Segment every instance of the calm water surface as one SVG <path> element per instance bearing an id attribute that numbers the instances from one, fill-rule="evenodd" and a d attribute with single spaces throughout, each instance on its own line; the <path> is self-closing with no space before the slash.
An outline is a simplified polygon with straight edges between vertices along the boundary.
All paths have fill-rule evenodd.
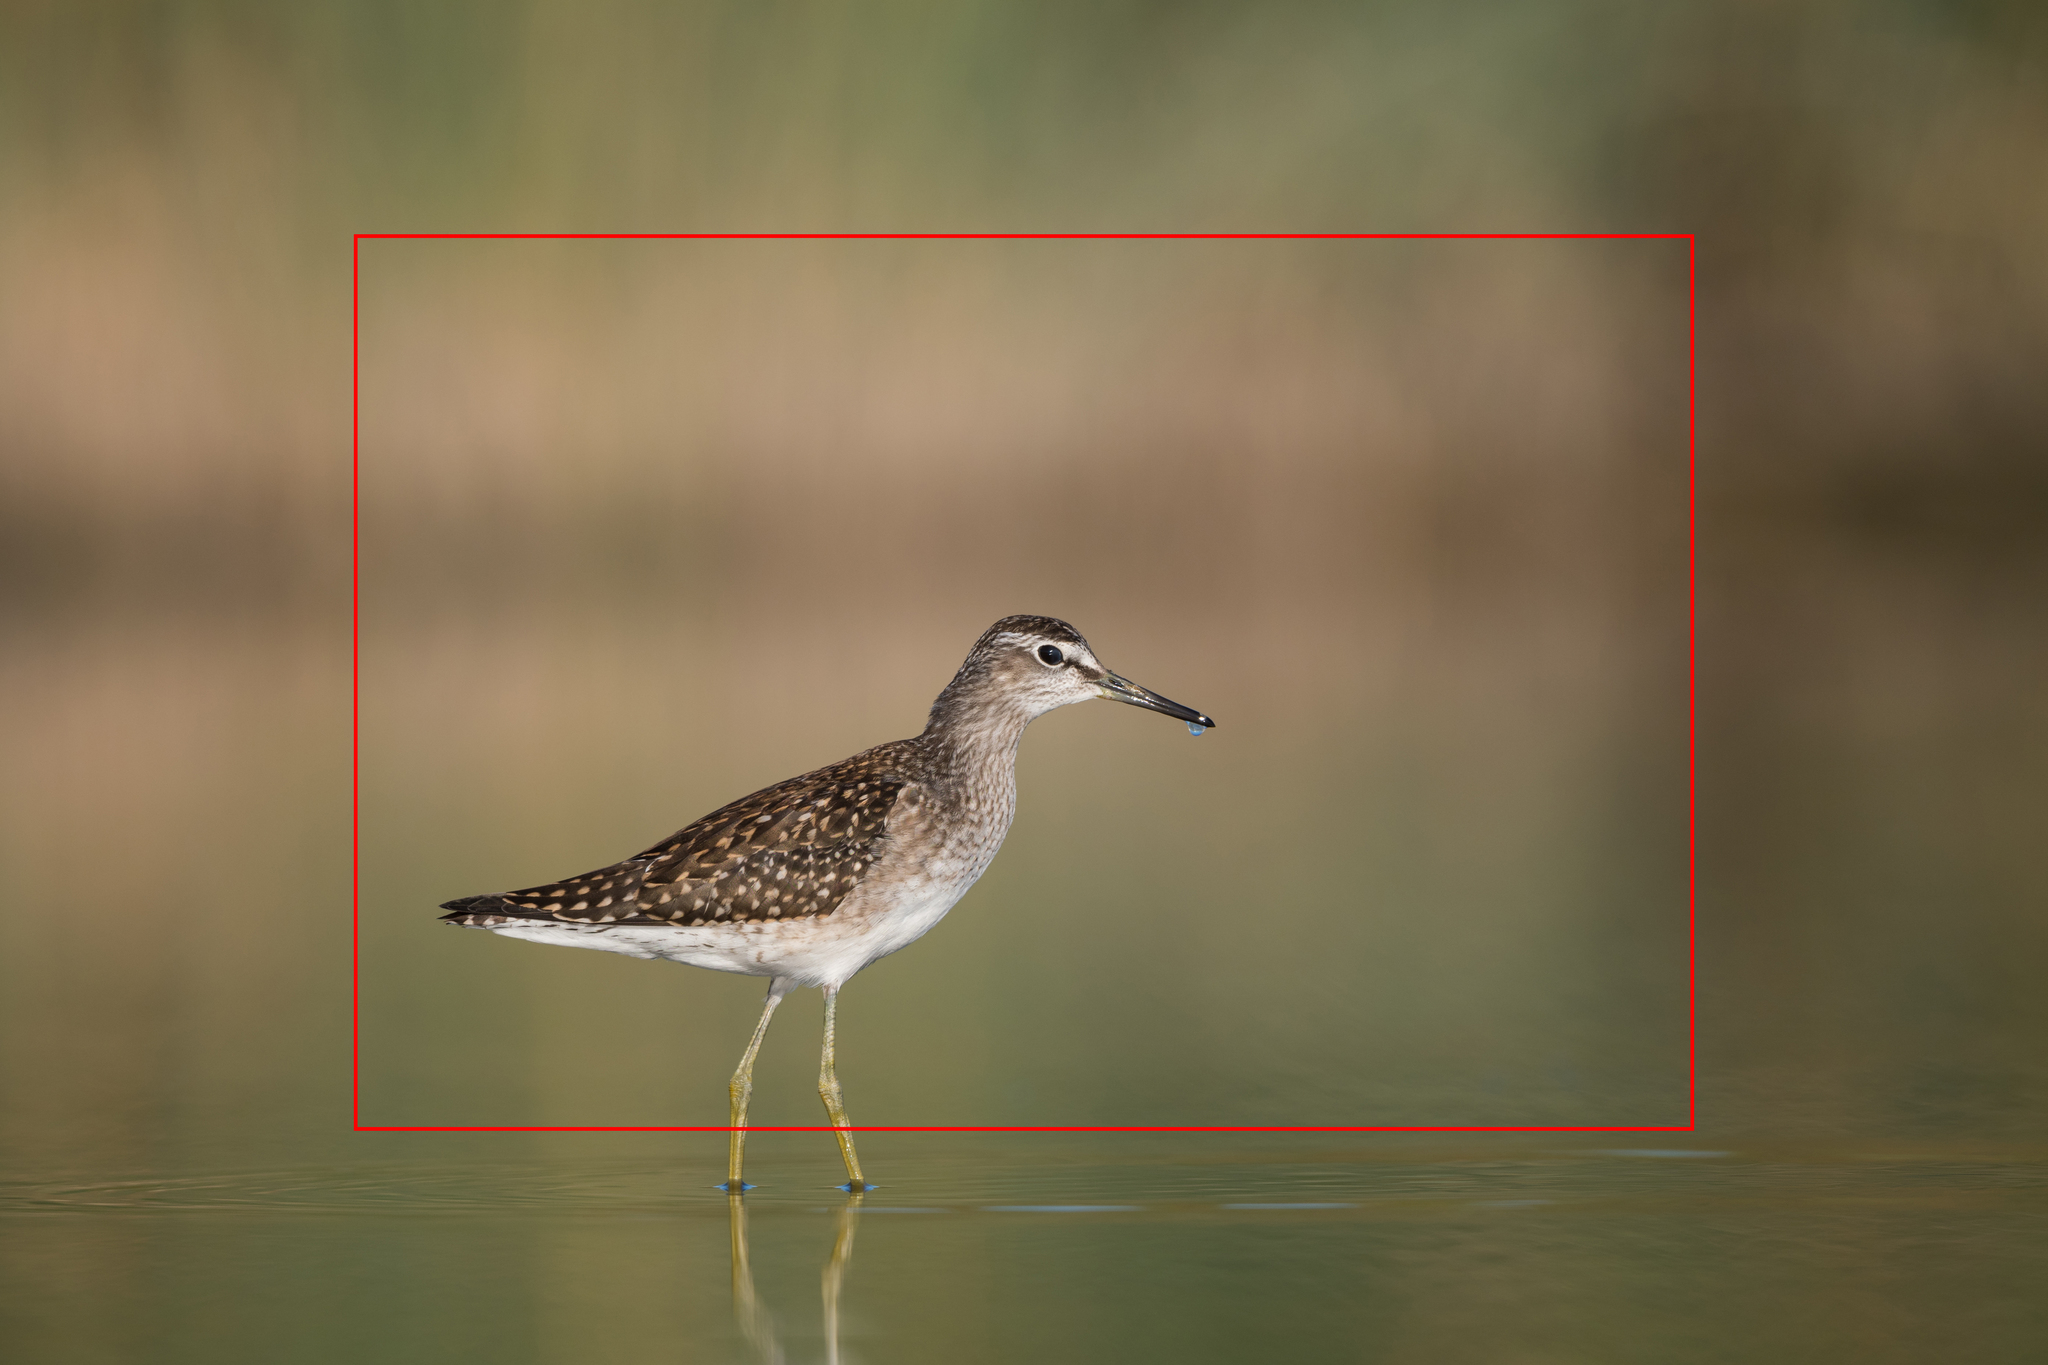
<path id="1" fill-rule="evenodd" d="M 5 1303 L 19 1360 L 928 1360 L 1811 1361 L 2036 1360 L 2048 1326 L 2039 1286 L 2048 1270 L 2048 1168 L 2040 1151 L 1878 1144 L 1784 1149 L 1607 1145 L 1599 1135 L 1468 1141 L 1240 1136 L 1175 1138 L 870 1137 L 883 1188 L 855 1200 L 831 1190 L 836 1160 L 818 1134 L 757 1136 L 758 1191 L 741 1203 L 716 1193 L 716 1145 L 685 1137 L 691 1160 L 662 1159 L 658 1139 L 590 1140 L 576 1159 L 492 1160 L 469 1138 L 463 1156 L 163 1175 L 105 1173 L 10 1182 L 0 1200 L 13 1272 Z"/>
<path id="2" fill-rule="evenodd" d="M 1678 1133 L 863 1135 L 861 1156 L 880 1189 L 852 1204 L 825 1134 L 758 1133 L 744 1209 L 723 1197 L 720 1134 L 352 1133 L 345 655 L 222 627 L 215 637 L 47 636 L 17 655 L 67 663 L 21 676 L 9 739 L 37 775 L 10 808 L 10 903 L 67 910 L 16 917 L 0 965 L 0 1335 L 7 1359 L 34 1362 L 606 1361 L 1655 1363 L 2040 1361 L 2048 1351 L 2048 1151 L 2043 1146 L 2035 831 L 1941 804 L 1944 791 L 2017 812 L 2028 766 L 1989 730 L 1966 764 L 1940 731 L 1872 777 L 1826 734 L 1755 751 L 1746 804 L 1727 802 L 1702 876 L 1699 1130 Z M 841 1068 L 857 1123 L 1680 1123 L 1685 1113 L 1684 861 L 1652 772 L 1574 769 L 1604 728 L 1460 760 L 1452 724 L 1326 762 L 1221 684 L 1185 693 L 1243 722 L 1200 740 L 1101 711 L 1057 717 L 1026 745 L 1023 813 L 1002 860 L 940 932 L 860 978 L 841 1009 Z M 694 782 L 610 809 L 592 796 L 632 768 L 625 743 L 525 812 L 485 807 L 466 758 L 392 743 L 429 710 L 364 766 L 361 1111 L 366 1124 L 695 1124 L 722 1118 L 725 1080 L 759 1008 L 760 983 L 462 933 L 433 922 L 440 898 L 596 862 L 618 831 L 688 812 L 891 730 L 886 715 L 826 735 L 741 725 L 729 747 L 791 750 L 675 768 Z M 761 1123 L 815 1123 L 816 994 L 779 1016 L 756 1080 Z M 1275 867 L 1226 854 L 1248 791 L 1286 857 Z M 601 715 L 621 735 L 641 721 L 638 703 Z"/>

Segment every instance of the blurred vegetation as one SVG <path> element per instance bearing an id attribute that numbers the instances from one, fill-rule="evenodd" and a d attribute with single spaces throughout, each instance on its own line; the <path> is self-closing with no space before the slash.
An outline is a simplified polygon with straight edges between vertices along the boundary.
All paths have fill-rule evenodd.
<path id="1" fill-rule="evenodd" d="M 10 571 L 56 593 L 121 561 L 151 584 L 206 570 L 214 591 L 249 577 L 190 547 L 229 527 L 239 552 L 264 554 L 266 585 L 333 558 L 297 548 L 331 523 L 337 493 L 339 238 L 355 230 L 1631 230 L 1699 233 L 1709 510 L 1765 516 L 1760 504 L 1894 540 L 2011 540 L 2039 491 L 2026 437 L 2037 429 L 2042 300 L 2043 27 L 2028 4 L 1722 3 L 1670 4 L 880 5 L 18 4 L 0 19 L 0 224 L 7 246 L 4 395 Z"/>
<path id="2" fill-rule="evenodd" d="M 334 1122 L 346 937 L 349 238 L 355 231 L 1633 231 L 1698 233 L 1704 1015 L 1709 1108 L 1738 1123 L 2016 1124 L 2037 1115 L 2039 997 L 2022 977 L 2042 946 L 2029 811 L 2043 752 L 2039 693 L 2048 39 L 2036 5 L 1596 2 L 1529 4 L 14 4 L 0 18 L 0 542 L 10 696 L 6 860 L 22 938 L 6 965 L 9 1087 L 44 1099 L 9 1122 L 23 1157 L 46 1159 L 88 1126 L 125 1159 L 222 1121 Z M 1684 281 L 1665 245 L 675 248 L 364 243 L 366 675 L 382 683 L 366 767 L 381 926 L 488 883 L 513 845 L 569 862 L 840 751 L 905 731 L 974 629 L 1005 610 L 1068 610 L 1116 665 L 1258 738 L 1217 770 L 1276 797 L 1274 824 L 1331 833 L 1319 877 L 1418 878 L 1366 924 L 1401 940 L 1479 839 L 1472 930 L 1501 959 L 1461 990 L 1426 972 L 1386 996 L 1388 1019 L 1443 986 L 1431 1027 L 1545 961 L 1516 956 L 1510 886 L 1536 868 L 1547 952 L 1586 946 L 1600 1010 L 1523 994 L 1490 1028 L 1570 1016 L 1598 1032 L 1668 992 L 1669 930 L 1630 918 L 1674 886 L 1681 340 L 1670 327 Z M 1168 761 L 1182 784 L 1213 780 L 1093 716 L 1043 753 L 1129 773 L 1017 830 L 1031 860 L 990 904 L 1058 902 L 1060 866 L 1108 875 L 1128 851 L 1101 823 Z M 803 667 L 847 620 L 890 636 L 833 713 Z M 1247 951 L 1275 990 L 1294 960 L 1236 946 L 1223 910 L 1170 955 L 1176 982 Z M 535 958 L 507 1014 L 611 991 L 593 964 Z M 1193 867 L 1230 829 L 1214 791 L 1163 840 Z M 953 950 L 1023 997 L 1063 964 L 1020 980 L 964 927 Z M 427 959 L 396 938 L 388 960 L 447 970 L 497 944 L 449 937 Z M 993 1014 L 953 1049 L 963 1076 L 1004 1043 Z M 1118 1096 L 1113 1069 L 1064 1081 L 1083 1109 Z M 575 767 L 579 742 L 601 748 L 572 788 L 516 780 Z M 1248 1069 L 1280 1028 L 1265 1023 L 1225 1046 Z"/>

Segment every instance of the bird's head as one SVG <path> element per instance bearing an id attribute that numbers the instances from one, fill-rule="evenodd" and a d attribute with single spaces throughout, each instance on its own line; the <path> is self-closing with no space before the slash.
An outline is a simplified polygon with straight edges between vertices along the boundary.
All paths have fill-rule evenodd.
<path id="1" fill-rule="evenodd" d="M 1112 672 L 1098 660 L 1085 639 L 1070 624 L 1051 617 L 1020 615 L 997 620 L 977 641 L 946 693 L 985 706 L 1000 706 L 1031 719 L 1062 706 L 1102 697 L 1149 709 L 1207 729 L 1216 723 L 1204 714 L 1163 697 Z"/>

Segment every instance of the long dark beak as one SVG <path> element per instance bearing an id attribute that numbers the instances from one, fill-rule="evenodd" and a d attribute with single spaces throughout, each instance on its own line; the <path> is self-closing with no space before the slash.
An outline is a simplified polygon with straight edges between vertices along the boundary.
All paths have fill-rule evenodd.
<path id="1" fill-rule="evenodd" d="M 1193 709 L 1163 697 L 1114 673 L 1108 673 L 1098 684 L 1103 697 L 1156 711 L 1203 728 L 1215 728 L 1216 721 Z"/>

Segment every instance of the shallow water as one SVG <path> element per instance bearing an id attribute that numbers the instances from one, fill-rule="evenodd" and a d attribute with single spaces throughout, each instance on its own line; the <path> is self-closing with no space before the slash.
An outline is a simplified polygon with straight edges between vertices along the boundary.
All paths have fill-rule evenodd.
<path id="1" fill-rule="evenodd" d="M 1894 747 L 1876 779 L 1827 733 L 1751 752 L 1746 798 L 1704 825 L 1697 1130 L 1479 1134 L 861 1133 L 873 1193 L 851 1202 L 827 1134 L 757 1132 L 741 1207 L 710 1188 L 724 1176 L 722 1134 L 352 1132 L 350 966 L 362 970 L 362 1119 L 369 1124 L 685 1124 L 723 1121 L 726 1079 L 759 1009 L 760 983 L 443 928 L 433 907 L 524 860 L 559 871 L 639 823 L 747 788 L 753 770 L 733 762 L 611 810 L 633 754 L 568 766 L 581 785 L 517 813 L 464 763 L 366 727 L 361 959 L 351 957 L 345 746 L 318 781 L 298 775 L 307 734 L 346 737 L 346 653 L 223 622 L 213 634 L 47 633 L 10 737 L 37 774 L 13 807 L 12 903 L 67 911 L 19 916 L 0 962 L 0 1327 L 8 1358 L 34 1362 L 449 1361 L 1015 1361 L 1752 1362 L 2038 1361 L 2048 1340 L 2048 1182 L 2032 829 L 1956 815 L 1941 792 L 2016 812 L 2032 769 L 2010 745 Z M 1024 753 L 1023 812 L 999 863 L 938 932 L 854 982 L 840 1008 L 840 1069 L 855 1124 L 1682 1124 L 1685 1112 L 1684 857 L 1654 773 L 1625 764 L 1575 776 L 1567 754 L 1618 739 L 1598 726 L 1525 750 L 1417 748 L 1318 750 L 1248 706 L 1200 745 L 1123 707 L 1054 718 Z M 816 993 L 780 1013 L 755 1081 L 760 1123 L 815 1123 Z M 1281 865 L 1243 860 L 1227 831 L 1247 792 Z M 757 760 L 766 777 L 801 765 L 785 729 L 764 722 L 731 741 L 790 747 Z M 842 734 L 801 737 L 828 755 L 855 746 Z"/>
<path id="2" fill-rule="evenodd" d="M 1751 1362 L 2037 1361 L 2048 1338 L 2048 1174 L 2024 849 L 1968 825 L 1978 882 L 1961 898 L 1930 872 L 1928 792 L 2014 789 L 2002 769 L 1954 768 L 1934 750 L 1858 791 L 1860 826 L 1827 827 L 1797 801 L 1756 802 L 1703 886 L 1700 1125 L 1695 1131 L 1471 1134 L 861 1134 L 862 1160 L 881 1188 L 855 1202 L 825 1133 L 756 1133 L 741 1206 L 711 1188 L 724 1176 L 721 1134 L 352 1132 L 346 764 L 292 802 L 293 737 L 344 701 L 345 655 L 253 662 L 227 629 L 202 652 L 180 638 L 122 677 L 121 705 L 91 705 L 92 639 L 44 641 L 43 658 L 82 657 L 31 705 L 44 803 L 20 803 L 16 903 L 86 908 L 21 918 L 1 963 L 0 1315 L 9 1359 L 39 1362 L 444 1361 L 1020 1361 Z M 1002 861 L 938 933 L 858 979 L 840 1007 L 840 1065 L 855 1123 L 1681 1123 L 1685 1112 L 1682 862 L 1669 842 L 1629 851 L 1662 807 L 1627 799 L 1641 787 L 1486 786 L 1517 763 L 1319 761 L 1255 717 L 1196 746 L 1107 709 L 1033 736 L 1022 782 L 1029 803 Z M 514 857 L 574 866 L 575 849 L 520 850 L 520 834 L 594 845 L 614 812 L 566 799 L 501 830 L 449 762 L 398 781 L 365 764 L 361 1117 L 368 1124 L 718 1123 L 760 983 L 444 929 L 432 907 Z M 122 824 L 126 858 L 109 859 L 97 824 L 49 822 L 52 791 L 95 813 L 112 797 L 69 757 L 117 721 L 124 744 L 159 759 L 116 796 L 149 799 L 147 772 L 210 773 L 210 805 L 160 800 Z M 754 1105 L 762 1124 L 815 1123 L 815 993 L 787 1005 L 763 1052 Z M 1297 854 L 1278 872 L 1201 858 L 1247 790 Z M 213 728 L 150 724 L 152 700 L 184 676 L 186 709 L 215 706 Z M 1364 837 L 1421 799 L 1449 823 Z M 1320 925 L 1317 952 L 1272 929 L 1282 913 Z M 1571 790 L 1577 814 L 1505 821 Z M 1167 796 L 1116 789 L 1124 774 L 1159 772 Z M 1799 771 L 1854 775 L 1817 746 Z M 1540 856 L 1562 832 L 1579 840 L 1573 860 Z M 1383 783 L 1426 770 L 1431 782 L 1388 795 Z M 579 769 L 594 793 L 624 764 Z M 89 903 L 74 894 L 78 866 L 100 879 Z M 629 814 L 698 806 L 688 793 Z"/>
<path id="3" fill-rule="evenodd" d="M 164 1360 L 1037 1360 L 1793 1361 L 2036 1360 L 2048 1323 L 2038 1287 L 2048 1269 L 2048 1166 L 2041 1151 L 1875 1144 L 1778 1149 L 1606 1148 L 1593 1142 L 1216 1139 L 870 1138 L 882 1188 L 852 1199 L 829 1188 L 840 1175 L 820 1134 L 757 1136 L 756 1193 L 734 1201 L 714 1191 L 716 1144 L 681 1138 L 690 1160 L 619 1154 L 594 1141 L 581 1159 L 372 1161 L 233 1172 L 15 1180 L 0 1195 L 15 1289 L 7 1305 L 21 1359 Z"/>

